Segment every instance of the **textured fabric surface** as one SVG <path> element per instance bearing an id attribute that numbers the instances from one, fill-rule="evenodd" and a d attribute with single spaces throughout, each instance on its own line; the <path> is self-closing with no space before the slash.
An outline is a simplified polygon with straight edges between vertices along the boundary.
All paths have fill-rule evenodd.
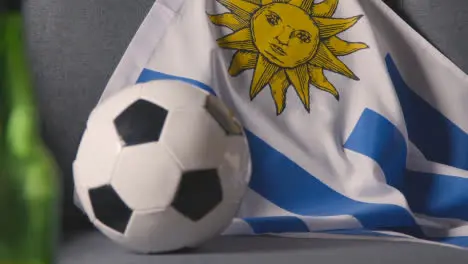
<path id="1" fill-rule="evenodd" d="M 149 256 L 129 253 L 110 242 L 97 232 L 90 232 L 74 236 L 71 240 L 64 243 L 58 263 L 63 264 L 97 263 L 102 264 L 143 264 L 156 263 L 167 264 L 200 263 L 209 264 L 214 263 L 233 264 L 241 263 L 250 264 L 269 263 L 267 264 L 284 263 L 298 264 L 303 263 L 325 263 L 329 264 L 340 263 L 355 264 L 370 263 L 391 264 L 398 263 L 402 264 L 418 263 L 431 264 L 448 263 L 455 264 L 468 262 L 468 256 L 466 252 L 459 250 L 430 245 L 422 245 L 402 242 L 397 244 L 384 242 L 349 240 L 298 239 L 255 237 L 226 237 L 217 239 L 208 243 L 200 249 L 188 252 Z"/>

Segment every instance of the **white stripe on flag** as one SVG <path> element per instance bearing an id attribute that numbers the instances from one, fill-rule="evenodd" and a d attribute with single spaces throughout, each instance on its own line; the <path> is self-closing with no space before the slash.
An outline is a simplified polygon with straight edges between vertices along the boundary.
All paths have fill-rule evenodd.
<path id="1" fill-rule="evenodd" d="M 350 215 L 326 216 L 321 217 L 319 216 L 315 217 L 309 216 L 302 216 L 292 213 L 277 206 L 264 198 L 249 188 L 243 200 L 243 205 L 240 210 L 238 217 L 244 218 L 253 217 L 265 217 L 288 216 L 296 217 L 303 221 L 310 231 L 345 229 L 359 229 L 363 227 L 357 219 Z M 316 202 L 320 204 L 320 201 Z"/>

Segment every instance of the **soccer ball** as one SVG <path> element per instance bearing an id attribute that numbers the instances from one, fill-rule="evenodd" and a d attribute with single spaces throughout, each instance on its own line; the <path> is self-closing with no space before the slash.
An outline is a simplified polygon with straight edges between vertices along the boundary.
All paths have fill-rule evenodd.
<path id="1" fill-rule="evenodd" d="M 250 179 L 251 163 L 247 141 L 243 129 L 231 112 L 218 98 L 185 82 L 172 80 L 160 80 L 128 87 L 97 106 L 91 113 L 73 165 L 76 198 L 82 209 L 94 226 L 106 236 L 125 248 L 142 253 L 157 253 L 197 247 L 223 232 L 236 214 Z"/>

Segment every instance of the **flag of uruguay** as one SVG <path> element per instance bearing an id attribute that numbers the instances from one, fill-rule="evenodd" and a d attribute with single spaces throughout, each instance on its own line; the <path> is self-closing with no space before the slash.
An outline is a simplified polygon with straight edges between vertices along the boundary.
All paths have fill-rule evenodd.
<path id="1" fill-rule="evenodd" d="M 416 239 L 468 247 L 468 102 L 468 77 L 413 30 L 380 0 L 158 0 L 139 29 L 106 87 L 102 100 L 122 88 L 140 82 L 166 78 L 183 80 L 217 95 L 237 113 L 247 130 L 252 155 L 253 171 L 250 187 L 238 216 L 224 234 L 277 234 L 300 237 L 358 237 L 383 239 L 392 238 Z"/>

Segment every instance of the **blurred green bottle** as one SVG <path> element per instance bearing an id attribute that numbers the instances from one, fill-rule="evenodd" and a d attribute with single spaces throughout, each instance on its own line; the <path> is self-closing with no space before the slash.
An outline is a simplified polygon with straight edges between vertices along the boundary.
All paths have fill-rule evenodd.
<path id="1" fill-rule="evenodd" d="M 38 117 L 29 65 L 25 50 L 23 19 L 21 9 L 21 0 L 0 0 L 0 264 L 51 264 L 55 262 L 55 257 L 59 226 L 59 185 L 58 171 L 55 162 L 42 140 L 39 130 Z"/>

